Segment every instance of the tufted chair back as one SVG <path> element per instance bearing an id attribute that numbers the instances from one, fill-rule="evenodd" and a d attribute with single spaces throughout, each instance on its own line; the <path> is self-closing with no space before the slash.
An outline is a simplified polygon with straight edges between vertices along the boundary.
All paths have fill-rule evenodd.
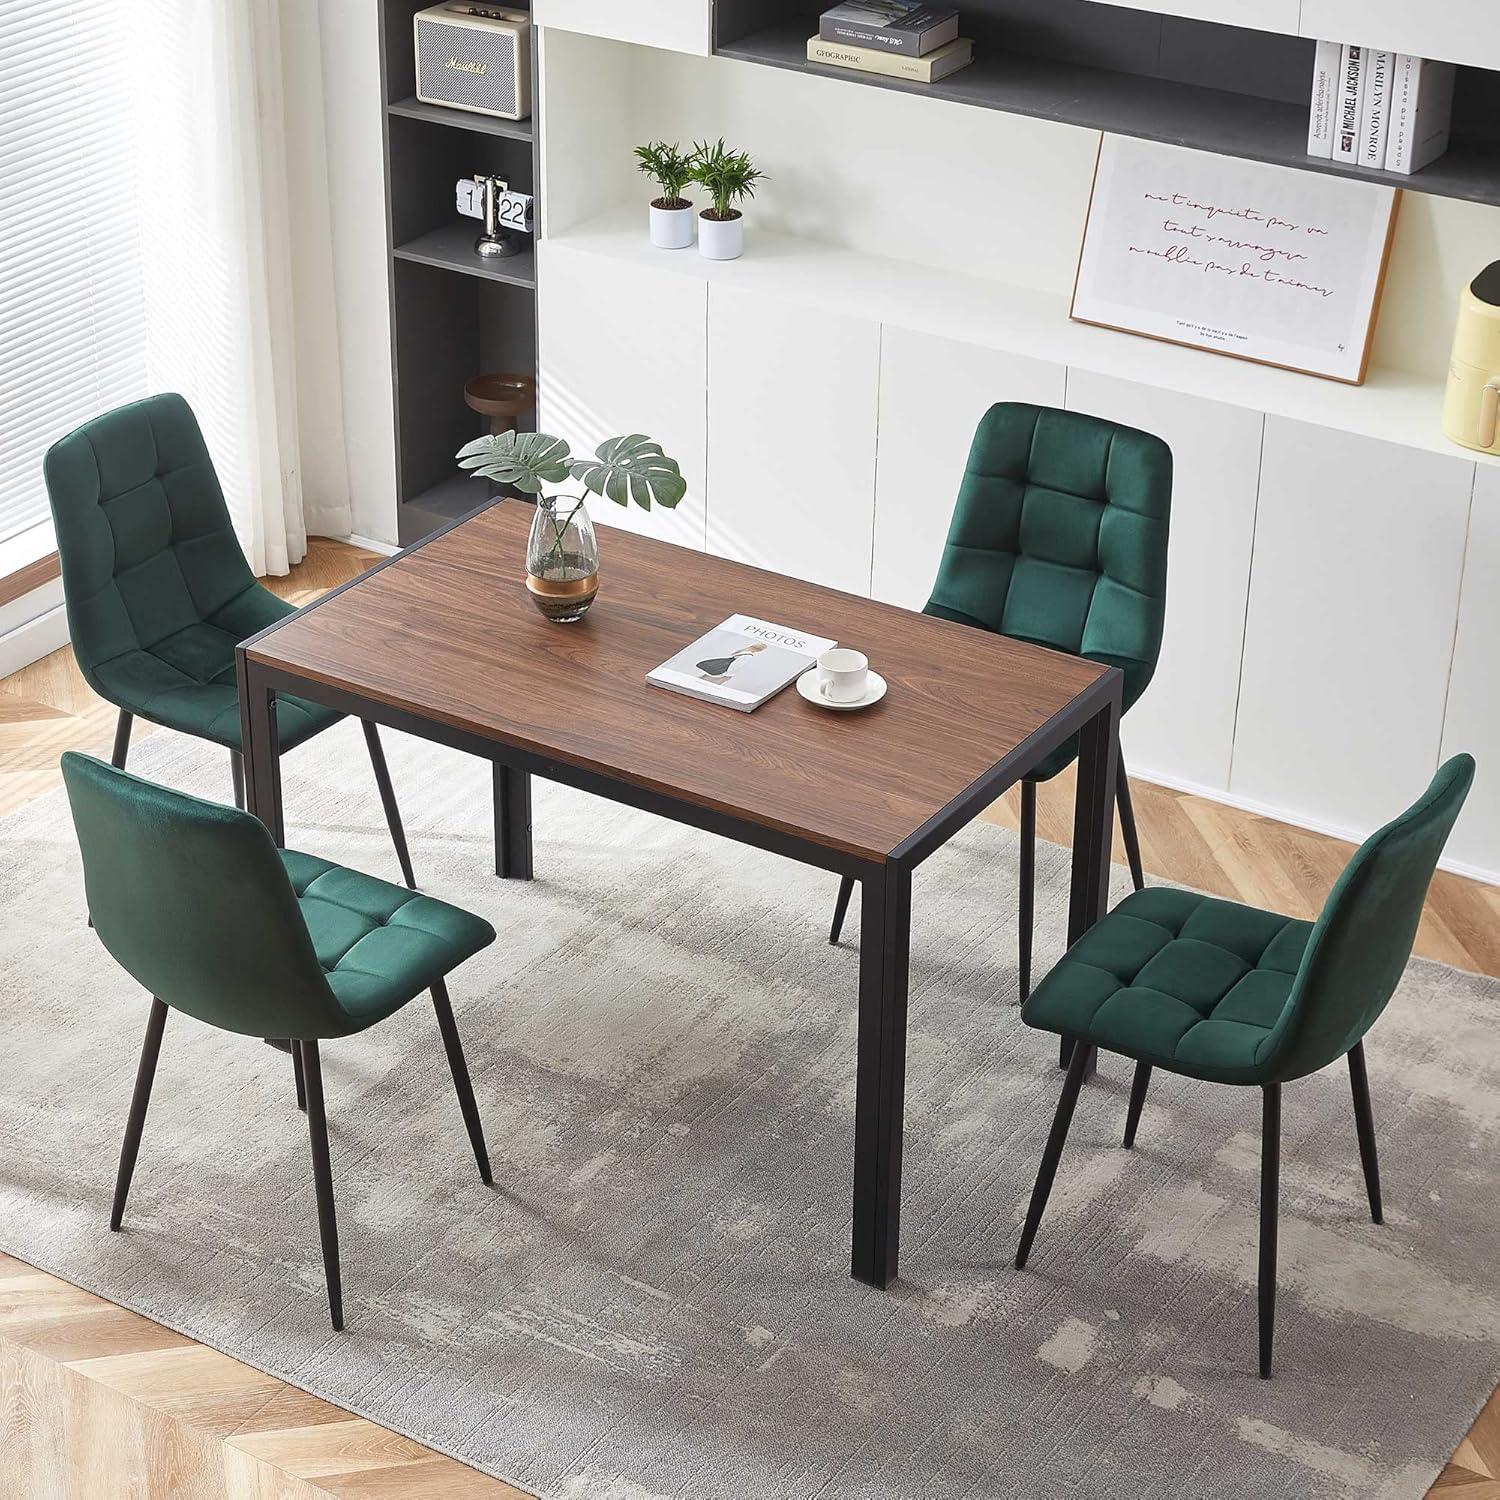
<path id="1" fill-rule="evenodd" d="M 1425 794 L 1405 812 L 1370 836 L 1356 851 L 1335 884 L 1308 939 L 1296 981 L 1278 1023 L 1261 1044 L 1258 1058 L 1281 1082 L 1304 1076 L 1340 1058 L 1362 1039 L 1389 1002 L 1410 958 L 1429 886 L 1448 837 L 1472 786 L 1476 761 L 1468 754 L 1457 754 L 1440 766 Z"/>
<path id="2" fill-rule="evenodd" d="M 263 1037 L 337 1036 L 358 1028 L 340 1008 L 326 979 L 282 859 L 263 824 L 249 814 L 165 788 L 76 752 L 65 752 L 61 764 L 83 860 L 88 907 L 97 935 L 115 960 L 149 992 L 170 1007 L 227 1030 Z"/>
<path id="3" fill-rule="evenodd" d="M 52 507 L 73 648 L 87 681 L 106 698 L 118 702 L 153 687 L 162 663 L 193 681 L 207 681 L 222 665 L 224 631 L 232 635 L 243 624 L 235 619 L 235 602 L 259 590 L 233 531 L 221 488 L 194 414 L 181 395 L 162 394 L 107 412 L 56 443 L 45 456 L 44 473 Z"/>
<path id="4" fill-rule="evenodd" d="M 1150 682 L 1160 650 L 1165 606 L 1172 459 L 1169 447 L 1156 436 L 1087 415 L 1015 403 L 992 405 L 977 427 L 933 592 L 924 612 L 1120 668 L 1124 674 L 1123 705 L 1130 708 Z"/>

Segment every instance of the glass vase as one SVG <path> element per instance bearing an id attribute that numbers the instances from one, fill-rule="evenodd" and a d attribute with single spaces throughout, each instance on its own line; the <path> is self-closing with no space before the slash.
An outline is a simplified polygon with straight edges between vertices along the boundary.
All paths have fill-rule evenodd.
<path id="1" fill-rule="evenodd" d="M 556 623 L 570 623 L 581 619 L 590 607 L 598 591 L 598 555 L 596 534 L 582 499 L 538 497 L 529 536 L 527 550 L 527 586 L 534 604 L 543 615 Z"/>

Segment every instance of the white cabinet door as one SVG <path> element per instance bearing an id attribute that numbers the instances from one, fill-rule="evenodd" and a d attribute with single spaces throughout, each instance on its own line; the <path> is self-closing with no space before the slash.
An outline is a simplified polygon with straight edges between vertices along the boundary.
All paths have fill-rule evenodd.
<path id="1" fill-rule="evenodd" d="M 1066 371 L 1058 365 L 888 325 L 882 329 L 872 591 L 877 599 L 919 610 L 929 597 L 976 426 L 987 408 L 999 401 L 1017 401 L 1062 406 Z"/>
<path id="2" fill-rule="evenodd" d="M 1166 622 L 1161 656 L 1152 684 L 1122 723 L 1122 747 L 1130 772 L 1221 792 L 1228 790 L 1254 530 L 1263 416 L 1248 410 L 1075 370 L 1069 372 L 1067 406 L 1156 434 L 1173 449 L 1174 467 Z"/>
<path id="3" fill-rule="evenodd" d="M 597 521 L 702 549 L 705 542 L 706 426 L 706 288 L 701 282 L 643 266 L 594 256 L 545 239 L 538 246 L 538 428 L 566 439 L 576 454 L 589 455 L 606 437 L 641 432 L 657 440 L 680 465 L 689 491 L 674 510 L 645 510 L 591 497 L 590 512 Z"/>
<path id="4" fill-rule="evenodd" d="M 1231 788 L 1232 793 L 1283 811 L 1295 821 L 1363 835 L 1404 808 L 1424 788 L 1438 761 L 1474 463 L 1278 418 L 1267 418 Z"/>
<path id="5" fill-rule="evenodd" d="M 1443 758 L 1465 750 L 1477 759 L 1476 781 L 1447 848 L 1447 858 L 1486 872 L 1489 878 L 1500 883 L 1500 675 L 1496 669 L 1497 644 L 1500 640 L 1500 591 L 1494 584 L 1500 576 L 1500 468 L 1483 464 L 1477 467 L 1455 646 L 1442 745 Z"/>
<path id="6" fill-rule="evenodd" d="M 870 587 L 880 329 L 878 323 L 714 284 L 709 295 L 709 550 L 772 570 L 863 595 Z M 817 621 L 781 622 L 816 631 Z"/>
<path id="7" fill-rule="evenodd" d="M 712 0 L 609 0 L 535 0 L 532 9 L 535 24 L 655 47 L 706 56 L 712 51 Z"/>
<path id="8" fill-rule="evenodd" d="M 1460 62 L 1500 70 L 1500 20 L 1493 0 L 1441 0 L 1437 3 L 1420 4 L 1413 0 L 1302 0 L 1300 27 L 1302 36 L 1359 43 L 1376 48 L 1404 51 L 1424 57 Z"/>

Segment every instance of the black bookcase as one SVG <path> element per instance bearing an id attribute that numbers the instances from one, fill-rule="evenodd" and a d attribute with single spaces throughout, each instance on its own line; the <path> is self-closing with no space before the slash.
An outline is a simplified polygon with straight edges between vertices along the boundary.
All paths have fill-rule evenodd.
<path id="1" fill-rule="evenodd" d="M 888 88 L 1240 157 L 1373 181 L 1448 197 L 1500 205 L 1500 73 L 1466 66 L 1459 71 L 1452 147 L 1447 155 L 1411 177 L 1363 170 L 1306 155 L 1309 101 L 1315 46 L 1314 41 L 1080 0 L 958 0 L 962 33 L 976 41 L 976 62 L 935 85 L 912 83 L 808 63 L 805 47 L 828 0 L 718 0 L 715 12 L 716 51 L 727 57 L 824 76 L 858 86 Z M 1337 39 L 1379 45 L 1378 36 Z"/>
<path id="2" fill-rule="evenodd" d="M 399 542 L 409 544 L 479 503 L 487 492 L 483 481 L 458 473 L 453 455 L 463 443 L 488 430 L 487 419 L 468 409 L 462 392 L 467 379 L 496 370 L 536 372 L 536 308 L 533 252 L 498 260 L 481 258 L 472 250 L 480 225 L 455 211 L 455 181 L 479 173 L 501 173 L 518 191 L 536 192 L 535 87 L 532 119 L 515 122 L 424 103 L 415 99 L 414 15 L 432 0 L 380 0 L 385 182 Z"/>

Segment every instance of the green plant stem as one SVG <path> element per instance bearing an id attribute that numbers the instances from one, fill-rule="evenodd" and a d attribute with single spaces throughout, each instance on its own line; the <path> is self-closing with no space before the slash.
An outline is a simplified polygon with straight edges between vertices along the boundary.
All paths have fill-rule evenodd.
<path id="1" fill-rule="evenodd" d="M 549 502 L 545 507 L 554 535 L 554 539 L 543 561 L 544 567 L 555 558 L 560 567 L 565 566 L 565 553 L 563 549 L 567 531 L 576 516 L 578 509 L 584 505 L 587 496 L 553 496 L 545 498 Z M 574 500 L 573 508 L 560 525 L 556 509 L 558 500 Z"/>

